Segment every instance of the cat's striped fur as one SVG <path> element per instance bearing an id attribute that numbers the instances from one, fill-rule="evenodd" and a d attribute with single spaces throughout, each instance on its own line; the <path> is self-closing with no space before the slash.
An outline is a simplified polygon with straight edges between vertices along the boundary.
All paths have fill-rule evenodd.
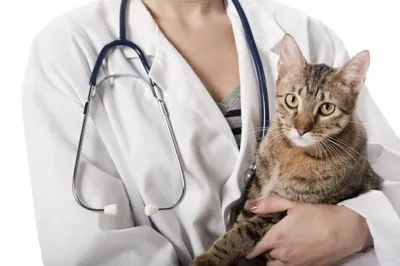
<path id="1" fill-rule="evenodd" d="M 369 190 L 381 188 L 381 178 L 374 173 L 366 158 L 367 137 L 363 126 L 355 114 L 357 95 L 363 84 L 369 63 L 369 52 L 362 52 L 338 70 L 323 64 L 310 64 L 306 62 L 294 40 L 288 34 L 282 42 L 277 89 L 277 116 L 272 123 L 265 138 L 261 143 L 256 158 L 256 177 L 249 184 L 246 197 L 247 201 L 233 228 L 215 242 L 211 248 L 193 262 L 192 266 L 221 266 L 236 265 L 238 261 L 248 254 L 271 227 L 286 215 L 286 213 L 267 215 L 254 215 L 247 208 L 251 201 L 267 195 L 277 195 L 293 201 L 309 203 L 335 204 L 343 200 L 356 196 Z M 325 103 L 334 104 L 335 110 L 329 115 L 324 114 L 331 106 L 321 106 Z"/>

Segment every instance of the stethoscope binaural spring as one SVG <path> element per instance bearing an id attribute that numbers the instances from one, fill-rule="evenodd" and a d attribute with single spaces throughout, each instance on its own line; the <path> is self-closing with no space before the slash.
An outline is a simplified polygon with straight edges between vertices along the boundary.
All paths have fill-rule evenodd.
<path id="1" fill-rule="evenodd" d="M 128 47 L 136 52 L 147 74 L 149 74 L 150 66 L 143 51 L 134 43 L 126 39 L 126 14 L 127 0 L 121 0 L 119 25 L 120 27 L 119 39 L 113 41 L 103 47 L 96 61 L 90 77 L 90 84 L 89 93 L 83 111 L 84 116 L 79 141 L 74 167 L 72 182 L 72 189 L 73 197 L 80 206 L 89 211 L 96 212 L 103 212 L 108 215 L 116 215 L 118 211 L 117 204 L 110 204 L 103 207 L 105 208 L 95 208 L 91 207 L 80 198 L 77 186 L 77 182 L 80 163 L 80 159 L 85 136 L 86 125 L 89 115 L 92 102 L 96 94 L 96 84 L 100 68 L 109 51 L 114 48 L 120 46 Z M 149 216 L 159 211 L 170 210 L 175 208 L 180 205 L 186 193 L 186 180 L 183 159 L 180 152 L 178 143 L 170 118 L 167 106 L 162 96 L 160 87 L 149 77 L 149 81 L 153 95 L 157 101 L 166 127 L 168 131 L 170 141 L 175 154 L 175 158 L 181 179 L 182 187 L 181 195 L 173 205 L 161 207 L 154 205 L 145 205 L 145 213 Z M 265 136 L 268 123 L 269 110 L 268 101 L 267 88 L 264 71 L 260 56 L 248 21 L 244 11 L 238 0 L 231 0 L 235 7 L 241 20 L 247 43 L 251 53 L 256 72 L 260 92 L 262 116 L 262 136 Z M 246 173 L 254 174 L 255 167 L 253 164 Z"/>

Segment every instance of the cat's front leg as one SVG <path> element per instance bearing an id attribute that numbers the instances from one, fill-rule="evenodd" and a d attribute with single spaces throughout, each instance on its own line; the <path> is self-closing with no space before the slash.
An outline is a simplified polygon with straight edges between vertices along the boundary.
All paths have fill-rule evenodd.
<path id="1" fill-rule="evenodd" d="M 246 256 L 262 238 L 271 227 L 281 219 L 282 214 L 274 214 L 270 215 L 256 216 L 237 224 L 223 236 L 216 240 L 212 246 L 203 254 L 192 262 L 192 266 L 225 266 L 236 265 L 238 261 Z"/>

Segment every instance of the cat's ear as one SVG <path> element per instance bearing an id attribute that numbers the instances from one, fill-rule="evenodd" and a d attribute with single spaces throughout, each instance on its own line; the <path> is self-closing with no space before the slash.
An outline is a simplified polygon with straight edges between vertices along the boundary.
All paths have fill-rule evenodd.
<path id="1" fill-rule="evenodd" d="M 370 63 L 370 52 L 366 50 L 359 53 L 347 62 L 343 67 L 338 70 L 338 76 L 341 82 L 345 84 L 349 88 L 350 88 L 352 92 L 357 94 L 363 86 L 365 81 L 368 70 Z"/>
<path id="2" fill-rule="evenodd" d="M 284 76 L 288 73 L 300 73 L 303 69 L 306 63 L 306 60 L 303 55 L 298 45 L 292 36 L 286 33 L 280 45 L 280 55 L 278 65 L 278 72 L 280 76 Z"/>

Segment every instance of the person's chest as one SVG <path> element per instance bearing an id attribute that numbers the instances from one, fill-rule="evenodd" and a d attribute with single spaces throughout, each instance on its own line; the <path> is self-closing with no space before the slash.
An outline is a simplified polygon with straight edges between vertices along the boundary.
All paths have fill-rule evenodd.
<path id="1" fill-rule="evenodd" d="M 194 18 L 187 21 L 172 20 L 167 18 L 157 18 L 157 24 L 160 29 L 162 37 L 167 39 L 178 53 L 183 57 L 213 99 L 217 100 L 221 100 L 226 96 L 239 84 L 238 61 L 237 51 L 231 22 L 227 14 L 211 14 L 206 17 L 199 16 L 196 21 Z"/>

